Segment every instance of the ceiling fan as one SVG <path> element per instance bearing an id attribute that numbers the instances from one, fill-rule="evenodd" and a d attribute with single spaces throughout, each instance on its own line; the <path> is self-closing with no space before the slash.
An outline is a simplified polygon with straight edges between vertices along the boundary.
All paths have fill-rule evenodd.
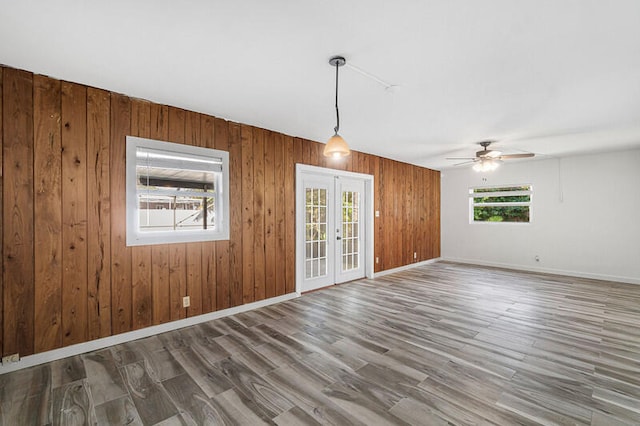
<path id="1" fill-rule="evenodd" d="M 504 155 L 499 151 L 489 149 L 489 146 L 495 141 L 484 141 L 477 143 L 484 149 L 477 151 L 475 157 L 457 157 L 447 158 L 447 160 L 467 160 L 454 165 L 455 166 L 474 163 L 473 169 L 477 171 L 488 171 L 495 170 L 503 160 L 534 157 L 535 153 L 530 153 L 508 154 Z"/>

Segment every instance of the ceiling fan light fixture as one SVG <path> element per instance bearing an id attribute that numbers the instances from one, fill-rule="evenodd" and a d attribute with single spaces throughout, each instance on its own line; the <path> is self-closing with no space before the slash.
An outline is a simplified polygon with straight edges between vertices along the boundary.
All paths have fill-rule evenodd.
<path id="1" fill-rule="evenodd" d="M 475 163 L 473 167 L 473 170 L 477 172 L 487 172 L 496 170 L 499 166 L 499 161 L 498 161 L 491 159 L 482 159 L 479 161 Z"/>
<path id="2" fill-rule="evenodd" d="M 338 133 L 340 124 L 338 102 L 338 81 L 339 67 L 340 67 L 346 64 L 345 58 L 341 56 L 334 56 L 329 59 L 329 64 L 335 67 L 336 73 L 335 95 L 336 125 L 334 129 L 334 134 L 327 143 L 323 151 L 324 156 L 337 159 L 347 157 L 351 152 L 347 143 Z"/>

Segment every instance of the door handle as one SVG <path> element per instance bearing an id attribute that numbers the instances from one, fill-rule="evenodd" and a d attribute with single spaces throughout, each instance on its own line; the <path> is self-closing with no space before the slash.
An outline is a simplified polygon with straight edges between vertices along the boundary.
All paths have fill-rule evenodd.
<path id="1" fill-rule="evenodd" d="M 336 238 L 337 240 L 341 240 L 342 239 L 341 236 L 337 236 Z"/>

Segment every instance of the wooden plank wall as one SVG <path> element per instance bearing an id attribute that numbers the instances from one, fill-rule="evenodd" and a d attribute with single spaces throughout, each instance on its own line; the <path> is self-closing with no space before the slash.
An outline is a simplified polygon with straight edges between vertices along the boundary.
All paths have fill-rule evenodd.
<path id="1" fill-rule="evenodd" d="M 3 270 L 0 276 L 0 341 L 3 356 L 16 353 L 28 355 L 289 293 L 295 290 L 295 163 L 301 163 L 375 175 L 375 209 L 381 213 L 375 221 L 376 272 L 438 257 L 440 248 L 440 176 L 438 172 L 358 152 L 338 164 L 322 156 L 323 144 L 176 108 L 5 67 L 0 67 L 0 212 L 0 253 Z M 125 221 L 125 135 L 131 135 L 226 150 L 230 152 L 230 241 L 127 247 Z M 182 309 L 182 296 L 191 297 L 191 307 Z"/>

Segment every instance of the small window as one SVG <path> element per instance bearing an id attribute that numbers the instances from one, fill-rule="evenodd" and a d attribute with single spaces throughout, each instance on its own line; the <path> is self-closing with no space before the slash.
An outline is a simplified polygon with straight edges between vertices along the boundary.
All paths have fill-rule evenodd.
<path id="1" fill-rule="evenodd" d="M 515 186 L 487 187 L 469 188 L 469 195 L 470 217 L 470 223 L 489 222 L 530 223 L 531 219 L 531 206 L 533 190 L 531 185 L 519 185 Z"/>
<path id="2" fill-rule="evenodd" d="M 229 238 L 228 189 L 229 184 L 228 161 L 228 152 L 205 148 L 127 136 L 126 157 L 127 246 L 184 242 L 223 240 Z"/>

